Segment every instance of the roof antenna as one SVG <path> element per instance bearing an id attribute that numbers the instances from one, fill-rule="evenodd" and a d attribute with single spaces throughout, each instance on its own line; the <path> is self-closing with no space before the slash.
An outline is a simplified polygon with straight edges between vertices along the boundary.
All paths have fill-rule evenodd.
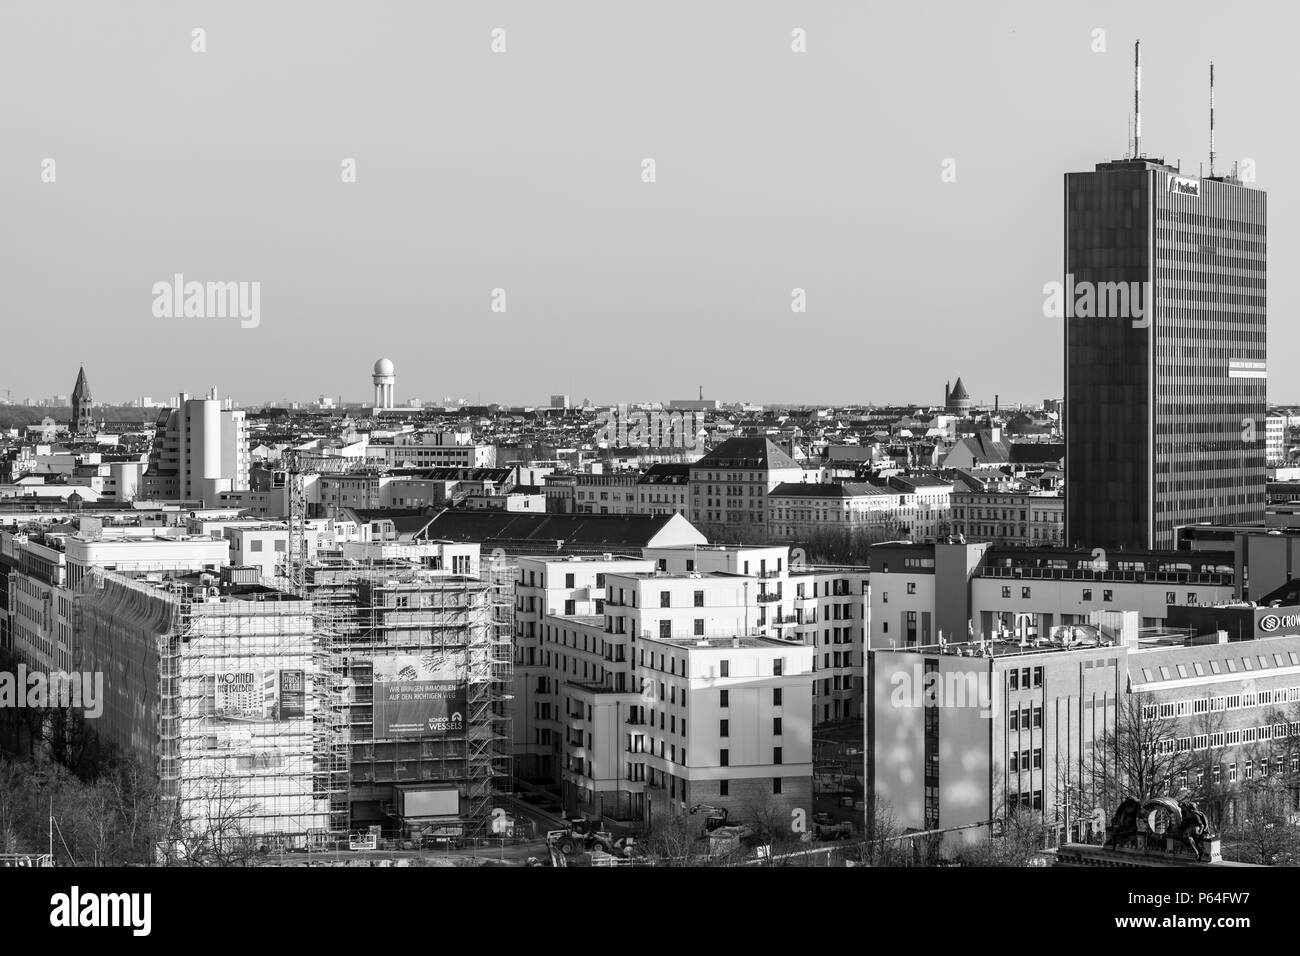
<path id="1" fill-rule="evenodd" d="M 1132 158 L 1130 152 L 1132 145 L 1132 113 L 1129 113 L 1126 118 L 1126 151 L 1125 158 L 1128 159 Z"/>
<path id="2" fill-rule="evenodd" d="M 1209 154 L 1210 176 L 1212 179 L 1215 174 L 1215 158 L 1216 160 L 1214 129 L 1214 63 L 1210 61 L 1209 118 L 1210 123 L 1209 132 Z"/>
<path id="3" fill-rule="evenodd" d="M 1140 148 L 1141 130 L 1140 98 L 1141 88 L 1140 44 L 1140 39 L 1135 41 L 1134 56 L 1134 156 L 1135 160 L 1141 156 Z"/>

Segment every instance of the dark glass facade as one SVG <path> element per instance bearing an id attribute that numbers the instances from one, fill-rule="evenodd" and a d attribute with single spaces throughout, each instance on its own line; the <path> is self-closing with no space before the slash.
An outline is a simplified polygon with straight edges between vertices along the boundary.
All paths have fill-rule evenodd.
<path id="1" fill-rule="evenodd" d="M 1232 180 L 1185 177 L 1157 160 L 1101 163 L 1094 172 L 1065 175 L 1065 257 L 1066 297 L 1073 300 L 1072 288 L 1108 290 L 1109 315 L 1065 318 L 1066 540 L 1079 546 L 1108 548 L 1173 548 L 1177 526 L 1203 522 L 1250 523 L 1263 521 L 1265 493 L 1266 339 L 1266 194 Z M 1137 295 L 1119 315 L 1117 292 L 1103 283 L 1122 283 Z"/>

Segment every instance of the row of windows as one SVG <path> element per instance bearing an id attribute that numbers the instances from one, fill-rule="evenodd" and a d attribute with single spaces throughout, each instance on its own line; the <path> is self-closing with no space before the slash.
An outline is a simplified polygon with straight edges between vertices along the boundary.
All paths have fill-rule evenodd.
<path id="1" fill-rule="evenodd" d="M 1080 598 L 1084 601 L 1094 601 L 1094 588 L 1082 588 Z M 1114 602 L 1114 589 L 1102 589 L 1102 602 Z M 1194 606 L 1199 603 L 1198 593 L 1194 592 L 1186 592 L 1187 605 Z M 1173 591 L 1166 591 L 1165 596 L 1165 604 L 1177 604 L 1177 593 Z M 1006 599 L 1011 599 L 1013 595 L 1013 587 L 1004 585 L 1001 589 L 1001 598 Z M 1021 586 L 1021 599 L 1030 599 L 1032 595 L 1032 586 Z"/>
<path id="2" fill-rule="evenodd" d="M 1267 724 L 1252 728 L 1243 728 L 1162 740 L 1157 743 L 1158 752 L 1165 754 L 1212 749 L 1273 740 L 1287 739 L 1300 733 L 1300 723 L 1292 722 L 1282 722 L 1274 724 Z"/>
<path id="3" fill-rule="evenodd" d="M 1290 687 L 1227 695 L 1186 699 L 1177 701 L 1144 705 L 1142 713 L 1145 720 L 1172 718 L 1259 706 L 1296 702 L 1300 700 L 1300 687 Z"/>

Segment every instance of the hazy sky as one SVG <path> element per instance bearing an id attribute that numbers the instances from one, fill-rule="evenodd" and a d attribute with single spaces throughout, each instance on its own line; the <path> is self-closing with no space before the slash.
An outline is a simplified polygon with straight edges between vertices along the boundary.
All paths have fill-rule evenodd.
<path id="1" fill-rule="evenodd" d="M 1295 145 L 1296 14 L 1290 4 L 1258 4 L 1245 17 L 1220 3 L 864 2 L 849 0 L 418 2 L 4 2 L 0 9 L 0 272 L 0 385 L 20 397 L 68 393 L 83 361 L 97 401 L 218 389 L 244 402 L 332 394 L 367 399 L 373 360 L 386 355 L 397 364 L 397 397 L 543 402 L 552 391 L 609 402 L 705 396 L 763 402 L 939 402 L 945 380 L 961 375 L 975 400 L 1033 401 L 1062 392 L 1060 322 L 1042 317 L 1043 283 L 1060 278 L 1063 173 L 1123 155 L 1131 94 L 1131 41 L 1143 39 L 1143 149 L 1194 171 L 1207 157 L 1207 66 L 1216 61 L 1219 165 L 1249 156 L 1269 197 L 1271 400 L 1300 400 L 1285 370 L 1300 341 L 1285 267 L 1296 258 L 1299 189 L 1282 170 Z M 154 317 L 152 285 L 178 273 L 188 280 L 261 282 L 260 326 L 241 329 L 238 319 Z M 807 313 L 791 313 L 791 289 L 806 289 Z M 806 30 L 807 53 L 791 52 L 793 29 Z M 341 182 L 343 159 L 356 159 L 357 182 Z M 493 28 L 505 29 L 506 53 L 491 53 Z M 192 53 L 192 29 L 206 30 L 206 53 Z M 495 288 L 506 290 L 506 313 L 489 310 Z M 642 182 L 642 159 L 654 158 L 657 182 Z M 40 182 L 45 158 L 55 159 L 56 182 Z M 1105 29 L 1106 53 L 1092 53 L 1094 29 Z M 956 182 L 942 181 L 944 160 L 955 160 Z"/>

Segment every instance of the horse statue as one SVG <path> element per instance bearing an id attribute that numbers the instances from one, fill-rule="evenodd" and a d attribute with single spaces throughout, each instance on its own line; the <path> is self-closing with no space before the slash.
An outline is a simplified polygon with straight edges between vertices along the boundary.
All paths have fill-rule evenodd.
<path id="1" fill-rule="evenodd" d="M 1127 842 L 1137 837 L 1138 833 L 1138 823 L 1141 807 L 1140 801 L 1132 797 L 1126 797 L 1120 804 L 1113 815 L 1109 827 L 1107 827 L 1104 847 L 1116 847 L 1122 842 Z"/>

